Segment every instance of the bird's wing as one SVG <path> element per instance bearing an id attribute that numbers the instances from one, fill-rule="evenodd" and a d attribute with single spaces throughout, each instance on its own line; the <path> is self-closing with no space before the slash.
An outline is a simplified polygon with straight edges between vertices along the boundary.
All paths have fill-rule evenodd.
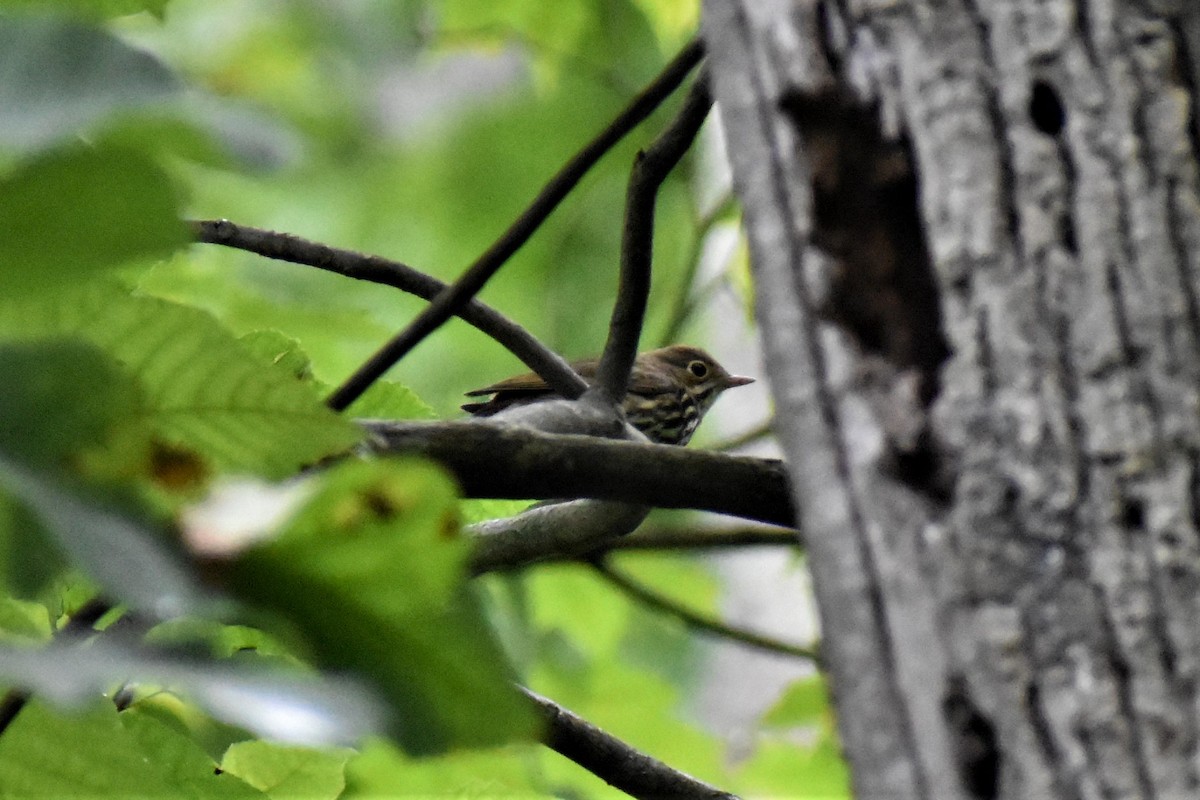
<path id="1" fill-rule="evenodd" d="M 549 391 L 549 387 L 543 379 L 535 373 L 528 373 L 503 380 L 485 387 L 466 392 L 465 396 L 480 396 L 509 391 L 532 392 Z"/>
<path id="2" fill-rule="evenodd" d="M 466 392 L 465 395 L 471 397 L 502 393 L 518 393 L 524 395 L 528 395 L 551 391 L 549 385 L 537 374 L 532 372 L 508 378 L 488 386 Z M 596 364 L 594 360 L 571 363 L 572 368 L 587 380 L 595 375 Z"/>

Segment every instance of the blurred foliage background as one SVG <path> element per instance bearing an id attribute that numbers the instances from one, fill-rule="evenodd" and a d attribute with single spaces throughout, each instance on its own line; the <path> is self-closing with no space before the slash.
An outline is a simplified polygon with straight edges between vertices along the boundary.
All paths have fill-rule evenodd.
<path id="1" fill-rule="evenodd" d="M 317 380 L 335 385 L 419 310 L 424 302 L 390 289 L 215 246 L 186 246 L 176 217 L 223 218 L 395 259 L 450 281 L 500 234 L 559 166 L 608 122 L 699 29 L 698 0 L 412 0 L 103 0 L 0 0 L 0 219 L 11 243 L 0 246 L 0 279 L 23 291 L 36 257 L 38 281 L 72 288 L 82 267 L 115 274 L 138 294 L 203 309 L 236 336 L 285 337 L 299 343 Z M 845 797 L 846 781 L 819 681 L 805 677 L 786 691 L 749 740 L 734 747 L 697 722 L 696 695 L 706 667 L 694 636 L 679 622 L 636 605 L 581 565 L 564 564 L 478 580 L 473 598 L 523 682 L 659 759 L 729 790 L 764 797 Z M 118 726 L 108 705 L 78 716 L 37 702 L 0 739 L 0 776 L 45 796 L 81 789 L 117 796 L 127 790 L 282 797 L 453 796 L 624 796 L 542 747 L 525 743 L 415 757 L 380 737 L 357 749 L 306 750 L 252 739 L 208 718 L 168 692 L 147 692 Z M 677 107 L 676 97 L 604 159 L 481 294 L 567 357 L 592 355 L 602 348 L 615 287 L 625 185 L 635 152 L 650 141 Z M 662 344 L 684 304 L 716 287 L 734 300 L 737 327 L 748 324 L 747 271 L 743 251 L 697 272 L 713 228 L 736 229 L 736 210 L 702 158 L 693 153 L 664 185 L 658 202 L 654 286 L 643 346 Z M 387 376 L 411 390 L 440 417 L 455 417 L 462 392 L 523 369 L 504 349 L 463 323 L 452 320 Z M 619 566 L 703 614 L 718 615 L 718 581 L 702 561 L 682 555 L 629 554 Z M 83 579 L 52 582 L 58 605 L 11 583 L 0 611 L 3 641 L 45 642 L 59 613 L 77 607 L 92 589 Z M 282 661 L 354 666 L 356 654 L 330 659 L 347 642 L 334 619 L 304 647 L 252 628 L 221 628 L 224 655 L 249 647 Z M 301 610 L 293 594 L 272 593 L 270 581 L 283 557 L 266 552 L 245 570 L 246 596 L 284 615 Z M 692 315 L 672 339 L 705 345 L 711 316 Z M 459 511 L 467 519 L 514 511 L 513 504 L 466 503 Z M 437 592 L 449 592 L 459 555 L 448 551 L 438 566 Z M 32 311 L 0 312 L 0 336 L 25 329 Z M 27 553 L 12 544 L 22 510 L 6 499 L 7 553 Z M 292 575 L 317 587 L 327 577 L 318 558 Z M 241 783 L 197 784 L 217 764 Z M 67 375 L 92 355 L 57 354 Z M 442 656 L 470 660 L 476 650 L 448 646 Z M 435 479 L 403 471 L 405 485 Z M 52 558 L 43 567 L 47 576 L 64 567 Z M 100 317 L 102 293 L 87 300 Z"/>

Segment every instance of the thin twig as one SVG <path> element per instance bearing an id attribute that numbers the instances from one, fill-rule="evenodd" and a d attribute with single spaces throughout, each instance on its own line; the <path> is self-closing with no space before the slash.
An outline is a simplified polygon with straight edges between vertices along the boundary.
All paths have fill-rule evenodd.
<path id="1" fill-rule="evenodd" d="M 707 74 L 702 71 L 697 77 L 680 110 L 672 122 L 648 148 L 637 156 L 628 185 L 622 242 L 619 288 L 605 348 L 597 369 L 596 390 L 612 403 L 619 403 L 626 393 L 629 377 L 638 348 L 651 282 L 654 220 L 658 188 L 692 144 L 712 105 Z"/>
<path id="2" fill-rule="evenodd" d="M 91 628 L 96 622 L 113 608 L 112 604 L 105 600 L 93 598 L 78 609 L 55 635 L 64 635 L 77 634 Z M 10 689 L 0 700 L 0 736 L 4 733 L 31 698 L 31 693 L 22 689 Z"/>
<path id="3" fill-rule="evenodd" d="M 703 56 L 703 43 L 695 38 L 626 109 L 598 136 L 574 156 L 545 186 L 527 209 L 514 222 L 505 233 L 466 270 L 456 282 L 443 291 L 403 330 L 388 342 L 328 397 L 327 404 L 335 410 L 344 410 L 393 365 L 470 300 L 508 259 L 526 241 L 599 158 L 634 127 L 648 116 L 679 84 Z"/>
<path id="4" fill-rule="evenodd" d="M 732 194 L 726 194 L 719 202 L 695 220 L 693 234 L 685 260 L 685 272 L 668 321 L 659 340 L 659 346 L 671 345 L 678 341 L 683 329 L 697 305 L 697 298 L 692 290 L 704 251 L 704 246 L 713 229 L 735 205 Z"/>
<path id="5" fill-rule="evenodd" d="M 752 547 L 785 547 L 800 550 L 800 533 L 795 530 L 754 528 L 705 532 L 697 530 L 666 530 L 629 532 L 643 518 L 624 514 L 619 518 L 610 511 L 605 519 L 586 514 L 582 508 L 572 515 L 567 507 L 573 503 L 561 503 L 531 509 L 518 516 L 479 523 L 468 528 L 473 544 L 470 568 L 473 575 L 489 572 L 519 570 L 535 564 L 575 562 L 621 551 L 672 551 L 741 550 Z M 558 518 L 544 520 L 527 518 L 539 512 L 558 514 Z M 607 504 L 623 512 L 626 504 Z M 600 501 L 572 501 L 576 504 L 604 502 Z M 635 525 L 620 524 L 627 519 Z"/>
<path id="6" fill-rule="evenodd" d="M 737 800 L 736 796 L 711 786 L 643 753 L 550 700 L 521 686 L 522 693 L 531 700 L 546 724 L 541 740 L 546 746 L 634 798 L 650 800 Z"/>
<path id="7" fill-rule="evenodd" d="M 445 283 L 400 262 L 332 247 L 287 234 L 236 224 L 227 220 L 202 220 L 190 222 L 197 242 L 215 244 L 255 253 L 270 258 L 313 267 L 352 278 L 393 287 L 430 301 L 448 287 Z M 520 325 L 474 298 L 457 311 L 458 316 L 504 346 L 563 396 L 579 396 L 588 386 L 562 357 L 544 345 Z"/>
<path id="8" fill-rule="evenodd" d="M 769 652 L 817 661 L 818 655 L 815 649 L 792 644 L 726 624 L 699 614 L 644 586 L 614 568 L 601 558 L 589 562 L 590 566 L 607 581 L 620 589 L 639 603 L 677 618 L 691 629 Z"/>
<path id="9" fill-rule="evenodd" d="M 604 552 L 623 551 L 671 551 L 736 550 L 754 547 L 779 547 L 798 548 L 802 545 L 800 532 L 795 529 L 750 527 L 745 528 L 705 530 L 701 528 L 649 528 L 644 527 L 637 532 L 606 544 L 600 549 Z"/>
<path id="10" fill-rule="evenodd" d="M 774 419 L 769 419 L 744 432 L 705 446 L 707 449 L 720 452 L 733 450 L 769 437 L 774 434 Z"/>
<path id="11" fill-rule="evenodd" d="M 466 497 L 525 499 L 550 499 L 582 497 L 670 508 L 690 508 L 717 512 L 780 525 L 793 525 L 795 518 L 786 470 L 780 461 L 728 455 L 659 444 L 645 444 L 570 434 L 550 434 L 514 426 L 490 424 L 476 421 L 427 423 L 363 421 L 375 440 L 369 448 L 378 453 L 413 452 L 438 460 L 456 475 Z"/>

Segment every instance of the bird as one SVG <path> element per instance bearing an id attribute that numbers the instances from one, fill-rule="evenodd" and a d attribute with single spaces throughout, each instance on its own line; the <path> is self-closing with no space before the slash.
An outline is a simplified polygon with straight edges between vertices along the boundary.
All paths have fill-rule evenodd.
<path id="1" fill-rule="evenodd" d="M 754 382 L 753 378 L 731 374 L 710 355 L 700 348 L 679 344 L 640 353 L 635 360 L 622 408 L 629 422 L 653 442 L 682 446 L 688 443 L 704 415 L 724 390 Z M 465 393 L 469 397 L 492 396 L 485 401 L 465 403 L 461 408 L 474 416 L 486 417 L 513 406 L 544 400 L 556 393 L 536 373 L 526 373 Z M 594 381 L 599 360 L 594 358 L 572 362 L 571 367 L 590 384 Z"/>

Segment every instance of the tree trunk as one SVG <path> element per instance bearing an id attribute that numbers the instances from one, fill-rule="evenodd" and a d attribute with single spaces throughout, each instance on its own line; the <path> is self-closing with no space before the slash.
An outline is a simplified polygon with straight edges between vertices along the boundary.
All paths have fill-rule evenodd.
<path id="1" fill-rule="evenodd" d="M 744 206 L 770 378 L 821 614 L 823 645 L 844 747 L 861 798 L 1078 798 L 1193 797 L 1200 793 L 1200 211 L 1197 190 L 1200 11 L 1191 0 L 705 0 L 705 34 L 737 188 Z"/>

